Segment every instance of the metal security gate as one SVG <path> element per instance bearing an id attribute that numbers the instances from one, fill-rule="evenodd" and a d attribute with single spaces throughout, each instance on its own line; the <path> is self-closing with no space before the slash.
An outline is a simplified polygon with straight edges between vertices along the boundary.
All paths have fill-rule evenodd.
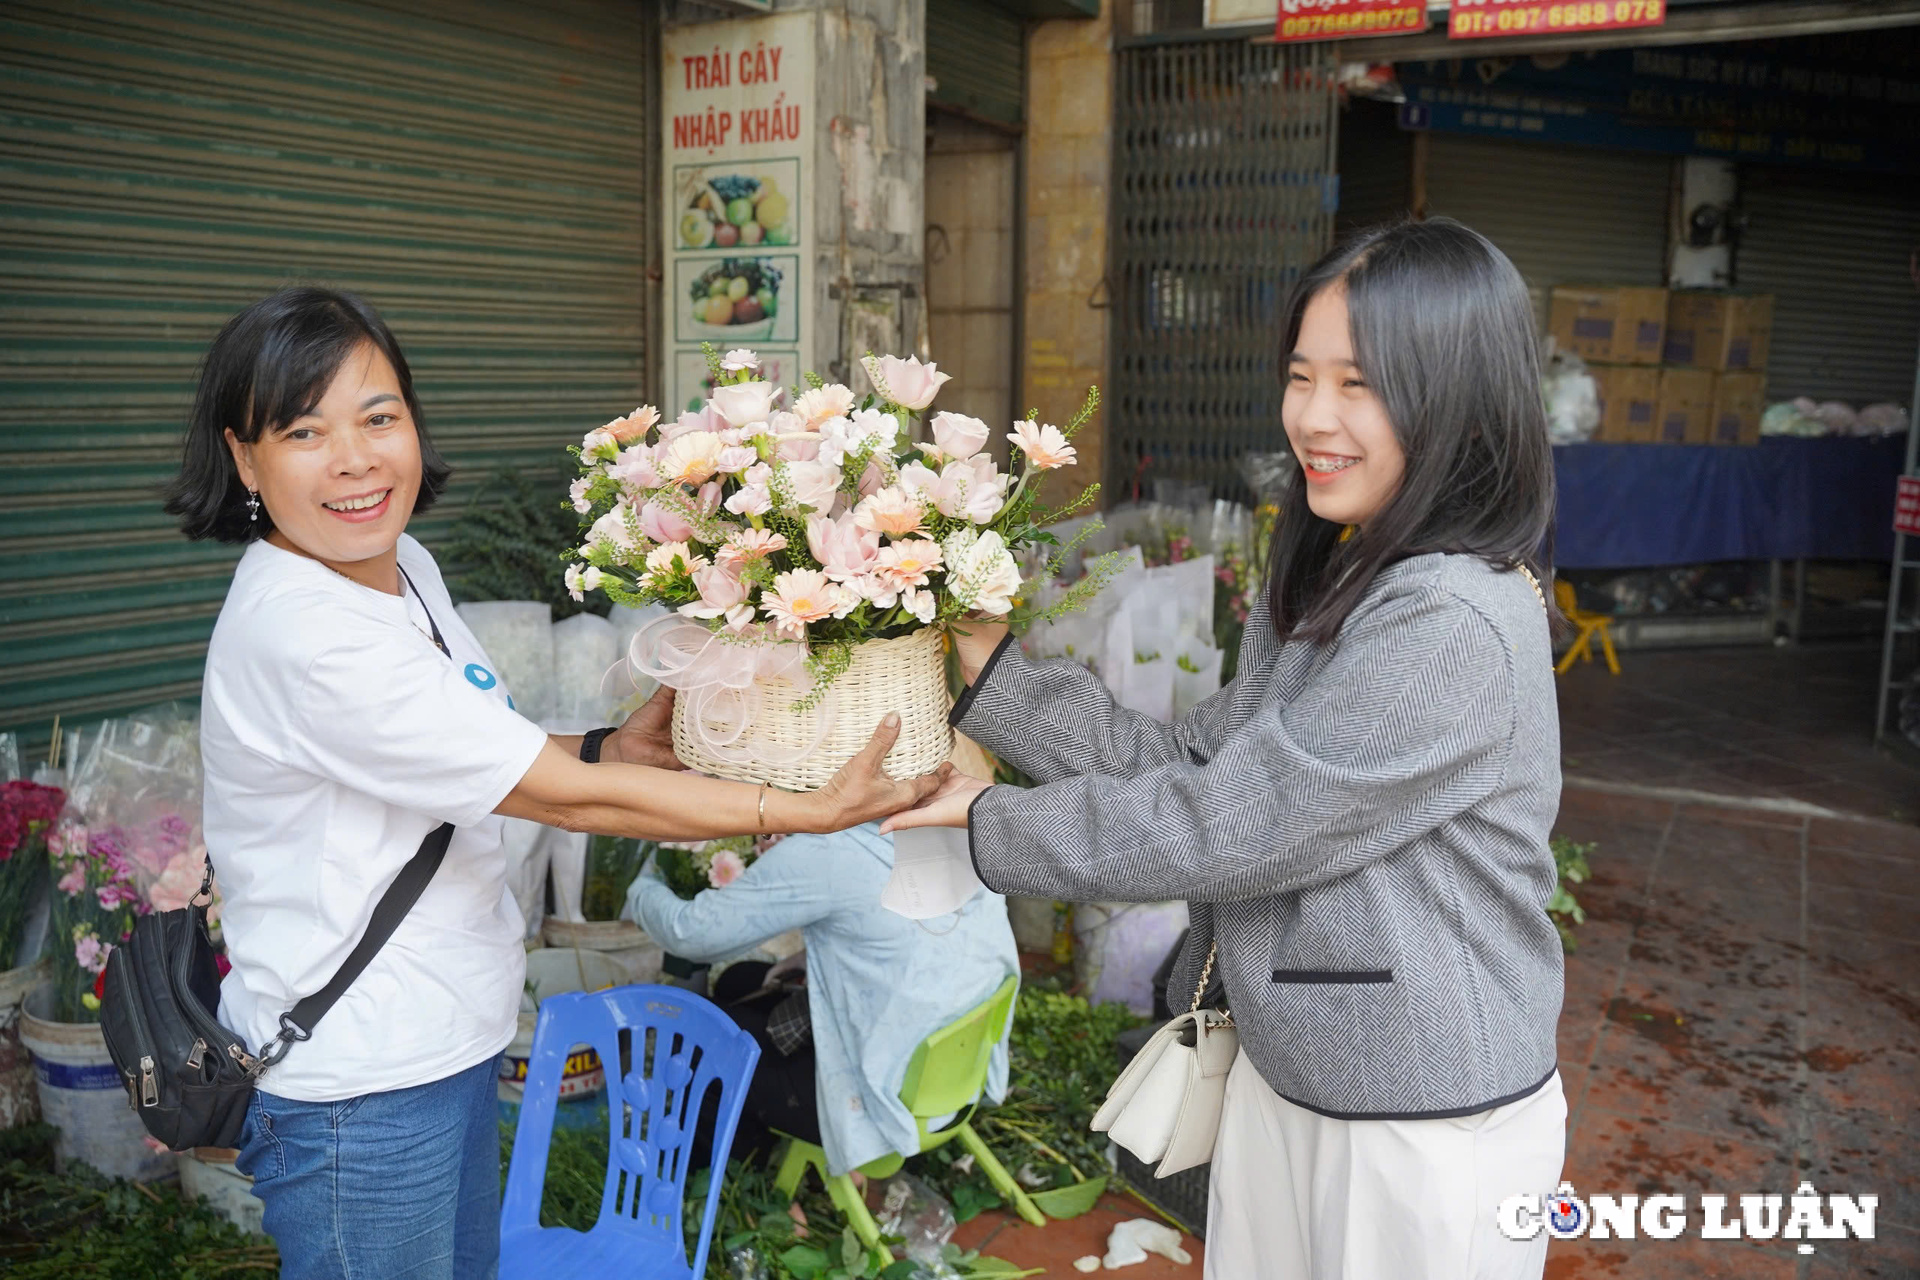
<path id="1" fill-rule="evenodd" d="M 1245 493 L 1236 460 L 1247 451 L 1281 448 L 1281 322 L 1288 293 L 1300 274 L 1330 243 L 1336 202 L 1334 64 L 1325 45 L 1256 45 L 1241 39 L 1124 47 L 1117 52 L 1111 293 L 1113 366 L 1106 482 L 1111 501 L 1151 495 L 1156 479 L 1206 485 L 1217 498 Z"/>
<path id="2" fill-rule="evenodd" d="M 1751 166 L 1740 174 L 1741 202 L 1747 221 L 1733 260 L 1738 289 L 1774 294 L 1773 330 L 1767 376 L 1769 399 L 1837 399 L 1859 406 L 1877 401 L 1908 402 L 1913 388 L 1916 341 L 1920 339 L 1920 301 L 1911 272 L 1911 256 L 1920 245 L 1920 181 L 1907 177 Z"/>
<path id="3" fill-rule="evenodd" d="M 0 367 L 0 728 L 38 737 L 56 712 L 72 722 L 197 692 L 207 638 L 226 589 L 233 549 L 185 543 L 159 508 L 158 487 L 174 471 L 196 363 L 220 324 L 238 308 L 287 282 L 322 281 L 358 291 L 381 308 L 408 351 L 433 435 L 458 470 L 454 489 L 413 530 L 431 544 L 494 469 L 556 466 L 583 429 L 641 401 L 649 367 L 647 199 L 655 119 L 653 7 L 628 0 L 328 0 L 0 0 L 0 338 L 9 354 Z"/>

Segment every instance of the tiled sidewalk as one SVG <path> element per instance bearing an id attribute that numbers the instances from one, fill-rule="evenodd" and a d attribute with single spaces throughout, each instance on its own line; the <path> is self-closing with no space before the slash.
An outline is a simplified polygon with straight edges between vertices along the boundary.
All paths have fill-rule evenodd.
<path id="1" fill-rule="evenodd" d="M 1842 812 L 1910 822 L 1920 820 L 1920 767 L 1872 744 L 1873 706 L 1880 665 L 1878 648 L 1850 645 L 1634 652 L 1621 655 L 1623 674 L 1614 678 L 1601 663 L 1577 664 L 1559 681 L 1563 766 L 1568 778 L 1694 790 L 1711 794 L 1793 800 Z"/>
<path id="2" fill-rule="evenodd" d="M 1559 1048 L 1570 1110 L 1567 1176 L 1577 1190 L 1622 1193 L 1776 1192 L 1789 1196 L 1804 1178 L 1820 1190 L 1880 1194 L 1877 1241 L 1820 1242 L 1810 1258 L 1791 1245 L 1698 1240 L 1558 1241 L 1549 1252 L 1549 1280 L 1817 1280 L 1920 1277 L 1920 828 L 1651 799 L 1573 786 L 1565 792 L 1558 830 L 1592 844 L 1593 879 L 1577 894 L 1589 913 L 1568 966 Z M 1092 1215 L 1038 1230 L 993 1213 L 964 1226 L 959 1241 L 1055 1276 L 1071 1274 L 1072 1259 L 1101 1251 L 1112 1223 L 1147 1211 L 1111 1194 Z M 1199 1279 L 1201 1246 L 1189 1243 L 1197 1263 L 1181 1268 L 1157 1259 L 1122 1273 L 1138 1280 Z"/>
<path id="3" fill-rule="evenodd" d="M 1819 1243 L 1811 1258 L 1796 1254 L 1794 1244 L 1677 1240 L 1558 1242 L 1547 1271 L 1554 1280 L 1607 1277 L 1766 1280 L 1920 1276 L 1920 829 L 1880 823 L 1812 819 L 1751 809 L 1690 805 L 1570 788 L 1563 801 L 1559 831 L 1595 844 L 1592 881 L 1577 893 L 1589 914 L 1569 962 L 1559 1045 L 1571 1112 L 1567 1176 L 1579 1191 L 1791 1194 L 1804 1178 L 1818 1190 L 1879 1193 L 1879 1240 Z"/>

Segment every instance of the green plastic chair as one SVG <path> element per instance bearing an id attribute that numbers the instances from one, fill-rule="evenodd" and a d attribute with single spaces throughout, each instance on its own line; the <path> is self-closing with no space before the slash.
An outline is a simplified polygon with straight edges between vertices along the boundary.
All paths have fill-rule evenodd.
<path id="1" fill-rule="evenodd" d="M 916 1120 L 920 1143 L 915 1154 L 932 1150 L 956 1139 L 971 1153 L 996 1190 L 1013 1205 L 1024 1221 L 1043 1226 L 1048 1219 L 976 1134 L 969 1121 L 984 1088 L 992 1054 L 1007 1030 L 1019 984 L 1018 976 L 1009 976 L 989 999 L 948 1026 L 927 1037 L 915 1051 L 906 1072 L 899 1097 Z M 881 1245 L 879 1228 L 848 1174 L 830 1176 L 823 1147 L 793 1138 L 775 1181 L 780 1194 L 792 1199 L 809 1167 L 818 1171 L 831 1200 L 875 1258 L 890 1264 L 892 1257 Z M 904 1165 L 904 1155 L 895 1152 L 861 1166 L 859 1172 L 872 1179 L 889 1177 Z M 928 1130 L 927 1120 L 950 1115 L 956 1117 L 938 1130 Z"/>

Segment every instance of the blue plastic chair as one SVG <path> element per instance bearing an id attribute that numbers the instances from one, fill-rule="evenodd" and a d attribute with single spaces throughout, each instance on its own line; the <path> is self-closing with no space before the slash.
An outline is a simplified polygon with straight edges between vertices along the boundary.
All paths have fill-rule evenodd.
<path id="1" fill-rule="evenodd" d="M 541 1003 L 502 1210 L 500 1279 L 545 1280 L 569 1267 L 591 1267 L 593 1276 L 687 1280 L 704 1275 L 726 1164 L 759 1050 L 754 1040 L 711 1002 L 677 987 L 632 984 L 596 992 L 559 994 Z M 575 1044 L 591 1045 L 605 1066 L 610 1135 L 607 1177 L 598 1219 L 590 1231 L 540 1227 L 539 1214 L 559 1086 L 565 1061 Z M 716 1083 L 719 1093 L 710 1179 L 698 1241 L 691 1264 L 686 1256 L 682 1210 L 691 1149 L 703 1102 Z"/>

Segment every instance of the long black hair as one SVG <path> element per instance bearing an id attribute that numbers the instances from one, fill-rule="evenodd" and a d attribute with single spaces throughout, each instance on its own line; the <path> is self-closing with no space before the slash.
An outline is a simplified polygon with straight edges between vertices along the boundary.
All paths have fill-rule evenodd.
<path id="1" fill-rule="evenodd" d="M 1269 549 L 1269 606 L 1278 636 L 1330 642 L 1381 569 L 1409 556 L 1432 552 L 1475 555 L 1502 569 L 1524 563 L 1549 590 L 1555 489 L 1532 308 L 1524 281 L 1507 257 L 1486 238 L 1450 218 L 1395 223 L 1365 231 L 1332 250 L 1302 277 L 1289 303 L 1280 366 L 1287 369 L 1309 301 L 1328 288 L 1344 284 L 1356 362 L 1383 405 L 1406 459 L 1402 481 L 1377 514 L 1343 541 L 1343 526 L 1314 516 L 1305 500 L 1299 461 L 1288 451 L 1292 483 L 1275 524 Z"/>
<path id="2" fill-rule="evenodd" d="M 352 294 L 316 286 L 287 287 L 245 308 L 225 324 L 204 359 L 186 432 L 180 472 L 165 490 L 165 509 L 191 538 L 242 544 L 266 535 L 274 527 L 264 506 L 253 520 L 246 507 L 247 494 L 223 434 L 230 427 L 241 442 L 253 442 L 312 411 L 346 358 L 364 343 L 373 343 L 391 362 L 417 435 L 423 475 L 413 512 L 428 510 L 449 481 L 452 469 L 431 442 L 413 386 L 409 365 L 395 337 L 372 306 Z"/>

